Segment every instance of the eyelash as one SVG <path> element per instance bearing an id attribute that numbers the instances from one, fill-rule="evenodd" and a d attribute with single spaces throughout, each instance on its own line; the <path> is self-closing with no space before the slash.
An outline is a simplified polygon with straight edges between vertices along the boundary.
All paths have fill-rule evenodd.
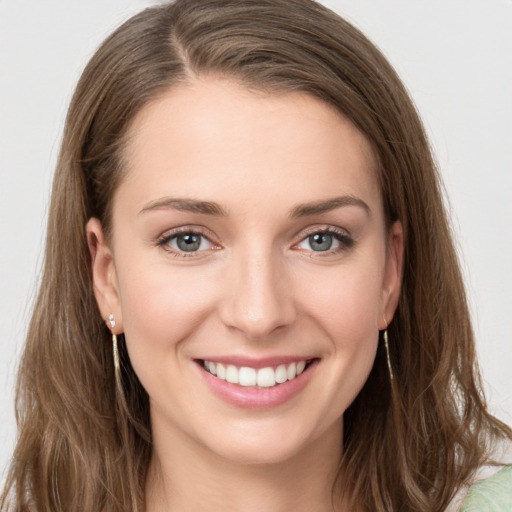
<path id="1" fill-rule="evenodd" d="M 323 251 L 303 250 L 319 257 L 325 257 L 330 255 L 337 254 L 352 248 L 355 243 L 354 239 L 344 231 L 330 226 L 315 228 L 306 231 L 301 234 L 301 239 L 292 247 L 296 247 L 315 234 L 319 234 L 331 236 L 339 242 L 339 247 Z M 198 257 L 198 254 L 205 252 L 207 250 L 185 252 L 187 251 L 180 251 L 170 247 L 170 242 L 180 235 L 193 235 L 204 238 L 215 247 L 219 248 L 220 246 L 211 240 L 211 238 L 197 228 L 183 227 L 174 229 L 171 233 L 168 232 L 158 238 L 157 245 L 176 258 L 181 258 Z M 209 250 L 217 250 L 215 249 L 206 249 Z"/>
<path id="2" fill-rule="evenodd" d="M 311 254 L 317 257 L 326 257 L 346 251 L 353 247 L 356 241 L 345 231 L 331 226 L 325 226 L 320 228 L 316 227 L 306 231 L 301 236 L 301 240 L 293 246 L 297 246 L 305 241 L 310 237 L 316 234 L 329 235 L 339 242 L 339 247 L 322 251 L 318 251 L 308 250 Z"/>
<path id="3" fill-rule="evenodd" d="M 218 247 L 218 245 L 213 242 L 210 237 L 200 230 L 196 228 L 186 227 L 174 229 L 172 232 L 167 232 L 157 239 L 157 245 L 176 258 L 181 258 L 198 257 L 198 254 L 206 251 L 191 251 L 188 253 L 185 251 L 179 251 L 169 246 L 171 241 L 181 235 L 194 235 L 206 239 L 211 244 Z"/>

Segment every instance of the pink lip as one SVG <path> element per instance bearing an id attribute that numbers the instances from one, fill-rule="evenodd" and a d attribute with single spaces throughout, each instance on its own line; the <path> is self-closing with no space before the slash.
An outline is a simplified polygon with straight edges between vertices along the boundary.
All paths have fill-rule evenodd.
<path id="1" fill-rule="evenodd" d="M 315 359 L 308 366 L 303 373 L 294 379 L 270 388 L 263 388 L 259 389 L 239 386 L 220 379 L 209 373 L 198 363 L 197 367 L 206 383 L 213 393 L 224 401 L 237 407 L 251 409 L 276 407 L 285 403 L 290 400 L 302 391 L 311 378 L 318 364 L 319 360 Z M 219 360 L 212 358 L 207 360 L 225 363 L 228 359 Z M 291 358 L 289 362 L 299 361 L 303 359 Z M 252 366 L 253 362 L 249 365 L 245 359 L 245 363 L 239 366 Z M 283 358 L 280 358 L 278 364 L 283 364 Z M 275 366 L 272 364 L 266 364 L 266 366 Z M 238 360 L 229 358 L 230 361 Z"/>

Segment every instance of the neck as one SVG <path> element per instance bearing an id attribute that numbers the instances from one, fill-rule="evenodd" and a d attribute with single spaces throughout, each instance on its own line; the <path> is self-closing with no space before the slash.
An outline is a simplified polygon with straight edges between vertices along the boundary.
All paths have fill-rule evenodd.
<path id="1" fill-rule="evenodd" d="M 341 454 L 342 438 L 342 427 L 338 423 L 332 429 L 287 460 L 261 464 L 241 463 L 228 460 L 185 437 L 173 435 L 165 436 L 163 432 L 153 431 L 154 449 L 146 483 L 146 512 L 187 512 L 191 510 L 235 512 L 242 510 L 246 512 L 269 510 L 276 512 L 311 512 L 330 512 L 341 510 L 336 504 L 332 491 Z"/>

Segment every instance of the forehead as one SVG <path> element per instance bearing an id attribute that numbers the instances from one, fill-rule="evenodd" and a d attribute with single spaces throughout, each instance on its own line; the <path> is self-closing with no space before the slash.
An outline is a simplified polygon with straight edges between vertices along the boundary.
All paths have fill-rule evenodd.
<path id="1" fill-rule="evenodd" d="M 319 200 L 337 195 L 362 195 L 374 202 L 380 202 L 376 176 L 377 166 L 371 145 L 355 126 L 329 105 L 305 93 L 268 94 L 254 91 L 228 80 L 204 79 L 171 89 L 144 107 L 131 124 L 125 152 L 126 173 L 120 192 L 127 188 L 132 189 L 131 200 L 140 203 L 165 195 L 196 197 L 229 203 L 236 199 L 248 208 L 252 205 L 260 206 L 263 198 L 281 198 L 281 203 Z"/>

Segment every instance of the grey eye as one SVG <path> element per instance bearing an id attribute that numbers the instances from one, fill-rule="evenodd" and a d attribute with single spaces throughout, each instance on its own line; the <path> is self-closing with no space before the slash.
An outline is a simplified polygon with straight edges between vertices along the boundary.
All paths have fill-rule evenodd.
<path id="1" fill-rule="evenodd" d="M 299 248 L 304 250 L 316 252 L 323 252 L 340 249 L 344 247 L 348 247 L 353 243 L 349 237 L 329 231 L 318 231 L 304 238 L 298 245 Z"/>
<path id="2" fill-rule="evenodd" d="M 188 252 L 197 251 L 201 244 L 201 237 L 197 235 L 191 234 L 183 234 L 185 235 L 180 235 L 176 237 L 177 245 L 179 249 Z"/>
<path id="3" fill-rule="evenodd" d="M 314 251 L 326 251 L 331 249 L 335 240 L 331 234 L 327 233 L 316 233 L 312 235 L 307 238 L 310 248 Z"/>
<path id="4" fill-rule="evenodd" d="M 195 233 L 183 233 L 174 236 L 168 243 L 174 249 L 178 251 L 185 252 L 196 252 L 200 250 L 208 249 L 212 245 L 203 235 Z"/>

